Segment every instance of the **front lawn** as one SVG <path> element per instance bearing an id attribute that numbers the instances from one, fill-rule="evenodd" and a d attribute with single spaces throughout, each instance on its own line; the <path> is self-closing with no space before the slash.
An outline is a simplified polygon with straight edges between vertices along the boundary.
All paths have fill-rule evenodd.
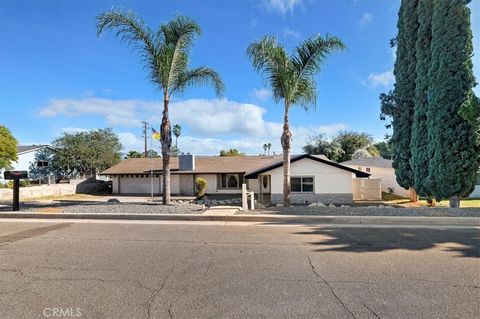
<path id="1" fill-rule="evenodd" d="M 416 207 L 427 206 L 427 203 L 425 199 L 420 199 L 417 203 L 413 203 L 407 198 L 402 197 L 395 195 L 387 193 L 382 193 L 382 197 L 385 204 L 390 205 L 399 205 L 407 207 Z M 465 199 L 461 200 L 460 207 L 463 208 L 480 208 L 480 199 L 474 198 L 476 199 Z M 437 202 L 437 207 L 449 207 L 449 200 L 442 200 L 441 202 Z"/>

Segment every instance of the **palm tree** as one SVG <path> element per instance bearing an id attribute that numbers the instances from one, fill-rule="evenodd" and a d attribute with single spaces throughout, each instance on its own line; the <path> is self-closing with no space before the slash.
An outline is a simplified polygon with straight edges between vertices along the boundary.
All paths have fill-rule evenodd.
<path id="1" fill-rule="evenodd" d="M 188 68 L 189 53 L 195 39 L 201 32 L 199 25 L 190 18 L 183 16 L 177 16 L 168 22 L 160 25 L 157 31 L 150 29 L 137 14 L 131 11 L 115 10 L 105 12 L 97 17 L 97 35 L 100 36 L 105 30 L 114 30 L 116 35 L 121 41 L 133 46 L 139 53 L 149 73 L 148 77 L 163 93 L 164 104 L 162 120 L 160 128 L 163 164 L 163 204 L 170 204 L 170 156 L 172 140 L 171 128 L 169 118 L 169 102 L 174 94 L 181 93 L 188 87 L 195 85 L 213 84 L 218 96 L 224 91 L 224 85 L 218 73 L 207 67 Z"/>
<path id="2" fill-rule="evenodd" d="M 252 61 L 253 68 L 264 76 L 266 84 L 270 86 L 276 103 L 283 101 L 284 107 L 284 122 L 281 143 L 283 151 L 283 169 L 284 173 L 283 192 L 283 205 L 286 207 L 290 206 L 290 163 L 291 141 L 292 136 L 289 125 L 289 110 L 292 105 L 298 105 L 307 110 L 311 105 L 316 106 L 316 85 L 314 76 L 320 72 L 322 64 L 330 53 L 346 48 L 342 41 L 336 37 L 315 35 L 299 44 L 290 56 L 274 36 L 265 36 L 260 41 L 251 43 L 247 50 L 247 54 Z"/>
<path id="3" fill-rule="evenodd" d="M 270 143 L 268 143 L 266 144 L 268 151 L 267 155 L 269 155 L 272 144 Z"/>
<path id="4" fill-rule="evenodd" d="M 263 147 L 264 151 L 264 155 L 268 154 L 267 153 L 268 144 L 264 144 Z"/>
<path id="5" fill-rule="evenodd" d="M 175 148 L 178 149 L 178 143 L 177 145 L 178 139 L 178 138 L 181 134 L 182 133 L 182 129 L 180 125 L 179 124 L 175 124 L 173 127 L 173 133 L 176 139 L 175 142 Z"/>

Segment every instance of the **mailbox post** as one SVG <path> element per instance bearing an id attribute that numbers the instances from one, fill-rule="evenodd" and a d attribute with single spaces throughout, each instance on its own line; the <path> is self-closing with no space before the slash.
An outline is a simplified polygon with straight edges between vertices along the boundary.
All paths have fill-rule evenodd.
<path id="1" fill-rule="evenodd" d="M 12 180 L 14 181 L 13 190 L 13 211 L 19 211 L 19 193 L 20 179 L 28 179 L 28 172 L 26 171 L 5 171 L 4 174 L 4 179 L 7 180 Z"/>

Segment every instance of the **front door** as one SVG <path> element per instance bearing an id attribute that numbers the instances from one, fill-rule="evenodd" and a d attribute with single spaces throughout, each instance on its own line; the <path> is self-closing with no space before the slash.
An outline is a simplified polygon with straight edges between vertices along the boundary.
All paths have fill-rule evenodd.
<path id="1" fill-rule="evenodd" d="M 261 193 L 266 194 L 270 194 L 271 192 L 271 176 L 269 175 L 261 175 L 260 177 L 260 181 Z"/>

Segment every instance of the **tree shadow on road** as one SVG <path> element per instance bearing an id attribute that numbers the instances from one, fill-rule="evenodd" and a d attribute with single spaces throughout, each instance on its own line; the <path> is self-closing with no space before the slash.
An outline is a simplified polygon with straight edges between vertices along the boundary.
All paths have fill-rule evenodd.
<path id="1" fill-rule="evenodd" d="M 315 251 L 327 251 L 350 252 L 362 253 L 367 252 L 377 252 L 397 249 L 414 250 L 423 250 L 433 248 L 439 245 L 443 251 L 455 252 L 459 253 L 463 257 L 480 257 L 480 230 L 476 229 L 441 229 L 419 228 L 379 228 L 357 227 L 316 227 L 310 231 L 300 232 L 294 233 L 300 235 L 312 235 L 319 236 L 321 240 L 309 243 L 319 248 Z"/>

